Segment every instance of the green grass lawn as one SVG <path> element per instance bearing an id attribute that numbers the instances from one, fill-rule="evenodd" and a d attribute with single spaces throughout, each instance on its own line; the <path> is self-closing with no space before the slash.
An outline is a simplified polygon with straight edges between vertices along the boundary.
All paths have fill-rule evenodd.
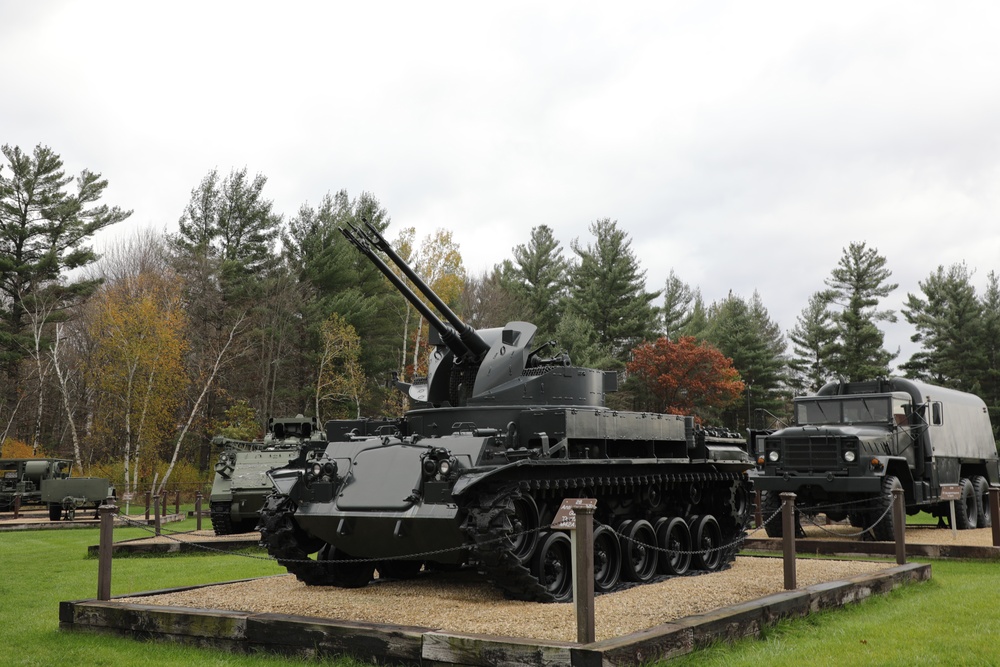
<path id="1" fill-rule="evenodd" d="M 1000 588 L 1000 563 L 934 560 L 931 581 L 908 586 L 849 607 L 779 624 L 767 630 L 764 639 L 710 647 L 668 663 L 672 665 L 746 666 L 857 665 L 1000 665 L 1000 607 L 994 599 Z M 3 665 L 87 666 L 94 665 L 233 665 L 316 665 L 312 662 L 262 654 L 249 656 L 216 650 L 58 630 L 58 602 L 96 597 L 97 559 L 87 557 L 87 547 L 98 542 L 97 528 L 72 530 L 0 532 L 0 562 L 4 566 L 0 584 L 0 648 Z M 112 595 L 285 573 L 275 562 L 226 554 L 186 554 L 114 558 Z M 116 541 L 150 534 L 138 528 L 115 529 Z M 194 530 L 194 520 L 164 525 L 166 531 Z M 345 660 L 333 664 L 343 667 L 362 664 Z"/>
<path id="2" fill-rule="evenodd" d="M 0 662 L 4 665 L 25 665 L 82 667 L 94 665 L 217 666 L 278 666 L 313 665 L 317 663 L 270 655 L 241 655 L 219 650 L 203 649 L 159 642 L 143 642 L 120 637 L 61 631 L 57 628 L 59 601 L 94 598 L 97 591 L 97 559 L 87 557 L 87 547 L 98 543 L 98 529 L 0 532 Z M 154 557 L 116 557 L 113 562 L 112 595 L 284 573 L 285 569 L 271 561 L 216 554 L 186 554 Z M 115 541 L 150 535 L 141 528 L 115 528 Z M 196 521 L 191 520 L 163 525 L 165 531 L 194 530 Z M 362 664 L 348 659 L 333 664 L 343 667 Z M 202 526 L 210 527 L 206 516 Z M 255 555 L 265 555 L 264 551 L 254 551 Z"/>

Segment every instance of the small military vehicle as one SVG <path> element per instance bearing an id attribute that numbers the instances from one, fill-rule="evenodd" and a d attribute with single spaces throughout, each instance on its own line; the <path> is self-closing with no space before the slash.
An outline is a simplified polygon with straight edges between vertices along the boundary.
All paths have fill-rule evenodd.
<path id="1" fill-rule="evenodd" d="M 215 467 L 215 475 L 210 496 L 210 516 L 214 531 L 218 535 L 238 534 L 255 531 L 259 518 L 259 510 L 272 489 L 267 473 L 271 468 L 282 466 L 297 455 L 300 446 L 309 443 L 322 448 L 327 443 L 323 433 L 318 427 L 315 417 L 305 417 L 300 414 L 295 417 L 269 418 L 265 435 L 262 441 L 243 441 L 217 436 L 212 442 L 222 449 Z"/>
<path id="2" fill-rule="evenodd" d="M 59 521 L 65 512 L 66 517 L 72 521 L 77 509 L 92 505 L 95 510 L 107 499 L 115 496 L 115 490 L 107 478 L 87 478 L 71 477 L 73 461 L 69 459 L 47 458 L 43 459 L 0 459 L 0 510 L 12 509 L 16 495 L 20 496 L 22 505 L 39 504 L 47 506 L 50 520 Z"/>
<path id="3" fill-rule="evenodd" d="M 429 370 L 425 381 L 403 386 L 418 407 L 407 412 L 394 433 L 329 443 L 324 450 L 302 448 L 295 459 L 269 473 L 276 489 L 261 511 L 261 541 L 272 556 L 308 585 L 367 586 L 377 568 L 380 578 L 408 578 L 428 569 L 447 570 L 472 564 L 510 598 L 547 602 L 571 599 L 571 540 L 565 532 L 549 527 L 565 498 L 597 499 L 594 536 L 595 590 L 602 592 L 620 587 L 622 581 L 645 582 L 659 575 L 676 575 L 692 570 L 712 571 L 729 565 L 745 535 L 749 504 L 747 471 L 752 467 L 744 439 L 732 433 L 702 429 L 689 416 L 617 411 L 605 407 L 605 395 L 617 389 L 617 373 L 574 366 L 566 353 L 544 356 L 551 343 L 534 346 L 535 325 L 520 321 L 478 331 L 462 322 L 391 248 L 375 227 L 366 223 L 367 231 L 355 227 L 340 230 L 431 324 Z M 383 252 L 434 307 L 428 306 L 375 251 Z"/>
<path id="4" fill-rule="evenodd" d="M 47 458 L 12 458 L 8 459 L 0 459 L 0 510 L 9 510 L 13 507 L 16 496 L 20 496 L 22 505 L 42 503 L 41 490 L 42 480 L 67 478 L 70 474 L 73 462 L 69 459 Z"/>
<path id="5" fill-rule="evenodd" d="M 957 485 L 961 498 L 956 504 L 956 528 L 964 529 L 991 524 L 988 487 L 999 482 L 997 452 L 986 404 L 975 395 L 903 378 L 893 378 L 864 382 L 829 382 L 814 395 L 794 399 L 794 425 L 756 438 L 757 467 L 753 475 L 755 489 L 762 491 L 762 512 L 768 517 L 780 507 L 780 492 L 794 492 L 797 512 L 812 514 L 822 511 L 830 520 L 849 520 L 856 527 L 873 526 L 870 536 L 883 541 L 893 540 L 892 512 L 886 513 L 893 489 L 903 488 L 907 513 L 927 512 L 939 517 L 950 516 L 950 503 L 942 500 L 942 486 Z M 767 535 L 780 537 L 783 529 L 779 519 L 766 523 Z"/>
<path id="6" fill-rule="evenodd" d="M 116 490 L 107 478 L 79 477 L 42 479 L 40 500 L 48 506 L 49 520 L 58 521 L 64 517 L 71 521 L 75 519 L 76 510 L 92 506 L 95 518 L 98 514 L 98 508 L 108 499 L 116 497 Z"/>

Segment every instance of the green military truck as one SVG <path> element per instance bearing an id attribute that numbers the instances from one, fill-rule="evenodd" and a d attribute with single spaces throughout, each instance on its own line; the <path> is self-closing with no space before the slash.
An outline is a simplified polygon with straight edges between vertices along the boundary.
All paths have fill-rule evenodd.
<path id="1" fill-rule="evenodd" d="M 92 505 L 95 509 L 108 498 L 115 497 L 115 490 L 107 478 L 87 478 L 71 477 L 73 461 L 69 459 L 48 458 L 44 459 L 20 459 L 0 459 L 0 510 L 12 510 L 16 497 L 20 496 L 22 505 L 42 504 L 48 506 L 49 518 L 54 521 L 60 520 L 64 514 L 70 520 L 74 519 L 76 509 Z"/>
<path id="2" fill-rule="evenodd" d="M 259 516 L 259 511 L 273 487 L 266 473 L 274 468 L 286 465 L 290 459 L 295 458 L 302 444 L 316 442 L 319 447 L 325 446 L 326 440 L 314 417 L 305 417 L 300 414 L 295 417 L 269 418 L 264 439 L 260 441 L 241 441 L 218 436 L 212 441 L 222 449 L 217 463 L 210 498 L 210 515 L 214 531 L 218 536 L 255 531 Z"/>
<path id="3" fill-rule="evenodd" d="M 43 480 L 67 478 L 71 473 L 72 460 L 53 458 L 10 458 L 0 460 L 0 511 L 7 511 L 13 508 L 16 496 L 20 496 L 21 505 L 41 504 L 41 486 Z"/>
<path id="4" fill-rule="evenodd" d="M 752 477 L 755 489 L 762 492 L 762 512 L 767 518 L 779 509 L 781 492 L 794 492 L 797 511 L 807 514 L 825 513 L 832 520 L 848 519 L 856 527 L 874 526 L 870 532 L 876 540 L 893 540 L 892 512 L 886 513 L 893 489 L 903 488 L 908 515 L 923 511 L 939 517 L 950 516 L 950 503 L 942 500 L 942 488 L 955 489 L 961 498 L 956 503 L 956 528 L 963 529 L 991 525 L 988 486 L 1000 482 L 997 451 L 985 402 L 975 395 L 900 377 L 866 382 L 828 383 L 815 395 L 794 399 L 794 425 L 753 438 L 758 462 Z M 782 536 L 781 519 L 774 519 L 765 525 L 768 536 Z"/>

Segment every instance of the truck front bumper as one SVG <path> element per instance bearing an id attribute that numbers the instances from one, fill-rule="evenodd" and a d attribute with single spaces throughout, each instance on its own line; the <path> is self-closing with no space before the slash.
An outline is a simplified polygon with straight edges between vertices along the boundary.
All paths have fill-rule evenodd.
<path id="1" fill-rule="evenodd" d="M 874 474 L 857 477 L 838 476 L 831 473 L 815 474 L 779 471 L 770 473 L 766 472 L 751 476 L 755 491 L 790 492 L 805 496 L 822 495 L 877 494 L 881 492 L 883 479 L 881 475 Z"/>

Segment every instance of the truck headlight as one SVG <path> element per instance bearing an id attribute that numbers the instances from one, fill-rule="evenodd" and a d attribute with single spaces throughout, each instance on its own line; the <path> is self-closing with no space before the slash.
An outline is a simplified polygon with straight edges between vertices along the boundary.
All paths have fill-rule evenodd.
<path id="1" fill-rule="evenodd" d="M 768 459 L 772 462 L 777 462 L 779 459 L 779 450 L 770 450 L 768 453 Z"/>
<path id="2" fill-rule="evenodd" d="M 846 450 L 843 455 L 845 462 L 851 463 L 855 461 L 856 457 L 855 452 L 850 450 Z"/>

